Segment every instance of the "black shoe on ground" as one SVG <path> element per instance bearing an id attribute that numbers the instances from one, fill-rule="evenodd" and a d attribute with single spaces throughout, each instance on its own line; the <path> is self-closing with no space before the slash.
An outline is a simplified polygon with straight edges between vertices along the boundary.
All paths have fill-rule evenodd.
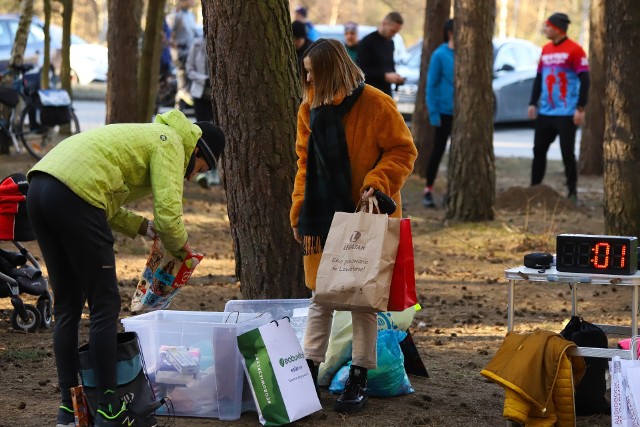
<path id="1" fill-rule="evenodd" d="M 431 192 L 427 192 L 423 194 L 422 202 L 424 207 L 431 208 L 436 208 L 436 205 L 433 199 L 432 193 Z"/>
<path id="2" fill-rule="evenodd" d="M 309 359 L 306 359 L 308 366 L 310 370 L 313 381 L 318 398 L 320 399 L 320 389 L 318 383 L 319 365 L 317 364 L 313 361 Z"/>
<path id="3" fill-rule="evenodd" d="M 75 420 L 74 411 L 68 407 L 61 405 L 59 408 L 58 414 L 56 422 L 56 427 L 76 427 Z"/>
<path id="4" fill-rule="evenodd" d="M 576 192 L 569 192 L 568 196 L 567 197 L 569 200 L 575 204 L 576 204 L 578 200 Z"/>
<path id="5" fill-rule="evenodd" d="M 361 411 L 364 407 L 368 399 L 366 394 L 367 386 L 367 369 L 357 366 L 352 365 L 350 368 L 349 377 L 346 382 L 344 392 L 339 396 L 334 405 L 334 410 L 338 412 L 349 413 L 353 413 Z"/>
<path id="6" fill-rule="evenodd" d="M 94 420 L 94 427 L 118 427 L 122 426 L 131 427 L 157 427 L 157 420 L 152 414 L 146 415 L 142 415 L 136 414 L 128 410 L 126 404 L 123 402 L 119 411 L 115 414 L 109 414 L 99 409 Z"/>

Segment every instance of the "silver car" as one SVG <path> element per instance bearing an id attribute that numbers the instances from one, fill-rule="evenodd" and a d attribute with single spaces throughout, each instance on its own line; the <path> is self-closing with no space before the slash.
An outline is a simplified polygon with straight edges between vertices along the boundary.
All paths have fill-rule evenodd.
<path id="1" fill-rule="evenodd" d="M 494 97 L 494 123 L 512 122 L 529 120 L 527 116 L 527 111 L 533 84 L 537 71 L 541 48 L 527 40 L 510 38 L 508 39 L 493 39 L 493 80 L 492 85 Z M 405 84 L 394 88 L 393 95 L 399 110 L 407 120 L 410 120 L 414 110 L 420 72 L 420 65 L 422 50 L 422 40 L 408 49 L 404 60 L 396 67 L 396 71 L 407 79 Z"/>

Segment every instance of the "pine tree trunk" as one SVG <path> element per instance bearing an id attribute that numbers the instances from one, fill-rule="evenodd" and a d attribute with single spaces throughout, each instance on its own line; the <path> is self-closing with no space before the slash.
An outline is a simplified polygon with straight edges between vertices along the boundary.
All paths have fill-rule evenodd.
<path id="1" fill-rule="evenodd" d="M 143 43 L 138 70 L 138 121 L 143 122 L 149 122 L 155 111 L 158 88 L 159 73 L 162 44 L 165 0 L 149 0 L 147 11 Z"/>
<path id="2" fill-rule="evenodd" d="M 443 29 L 446 21 L 449 17 L 451 6 L 451 0 L 426 0 L 425 12 L 424 33 L 420 70 L 420 75 L 414 110 L 411 121 L 411 128 L 414 141 L 418 150 L 418 158 L 414 170 L 425 178 L 428 161 L 433 144 L 434 129 L 429 123 L 426 101 L 426 85 L 429 61 L 434 50 L 445 41 Z"/>
<path id="3" fill-rule="evenodd" d="M 228 211 L 234 245 L 237 276 L 240 280 L 243 298 L 293 298 L 307 296 L 304 280 L 301 247 L 294 239 L 289 220 L 289 212 L 295 172 L 295 153 L 296 117 L 301 92 L 295 52 L 290 27 L 288 0 L 238 1 L 204 0 L 203 5 L 206 37 L 211 69 L 213 100 L 217 122 L 226 132 L 227 144 L 223 158 L 224 182 L 228 203 Z"/>
<path id="4" fill-rule="evenodd" d="M 494 218 L 495 184 L 495 171 L 493 145 L 493 124 L 492 65 L 493 53 L 492 40 L 495 18 L 495 2 L 490 0 L 481 1 L 471 0 L 455 0 L 455 85 L 454 114 L 448 173 L 447 218 L 463 221 L 475 221 L 490 220 Z"/>
<path id="5" fill-rule="evenodd" d="M 72 21 L 73 13 L 73 4 L 74 0 L 63 0 L 62 25 L 63 29 L 62 36 L 61 56 L 62 60 L 61 66 L 60 77 L 61 87 L 66 90 L 72 96 L 71 77 L 70 54 Z"/>
<path id="6" fill-rule="evenodd" d="M 499 0 L 500 7 L 498 31 L 498 37 L 503 39 L 507 37 L 507 28 L 508 6 L 508 0 Z"/>
<path id="7" fill-rule="evenodd" d="M 43 0 L 44 22 L 43 28 L 44 36 L 44 41 L 43 70 L 49 70 L 51 67 L 51 53 L 50 44 L 51 40 L 50 33 L 51 11 L 51 5 L 50 0 Z M 50 85 L 49 72 L 42 72 L 41 77 L 40 84 L 41 88 L 49 88 Z"/>
<path id="8" fill-rule="evenodd" d="M 610 234 L 636 236 L 640 234 L 640 81 L 636 78 L 632 78 L 640 67 L 640 56 L 637 51 L 637 42 L 640 38 L 640 11 L 635 0 L 607 0 L 607 12 L 604 19 L 606 24 L 608 60 L 606 91 L 606 125 L 604 141 L 604 203 L 606 232 Z"/>
<path id="9" fill-rule="evenodd" d="M 22 0 L 20 8 L 20 17 L 17 29 L 11 52 L 10 65 L 22 65 L 24 61 L 24 54 L 26 47 L 32 16 L 33 18 L 33 0 Z"/>
<path id="10" fill-rule="evenodd" d="M 109 21 L 107 37 L 109 46 L 108 55 L 107 96 L 107 115 L 106 120 L 107 124 L 127 122 L 136 122 L 138 118 L 138 102 L 132 102 L 132 94 L 137 94 L 138 39 L 142 7 L 142 1 L 138 0 L 123 1 L 119 0 L 108 0 L 108 17 Z"/>
<path id="11" fill-rule="evenodd" d="M 603 143 L 605 128 L 605 88 L 606 82 L 605 77 L 607 68 L 606 64 L 605 49 L 606 42 L 605 21 L 606 0 L 592 0 L 591 4 L 589 41 L 590 83 L 587 106 L 585 112 L 585 122 L 580 143 L 579 170 L 580 175 L 602 175 L 604 167 L 603 163 Z"/>

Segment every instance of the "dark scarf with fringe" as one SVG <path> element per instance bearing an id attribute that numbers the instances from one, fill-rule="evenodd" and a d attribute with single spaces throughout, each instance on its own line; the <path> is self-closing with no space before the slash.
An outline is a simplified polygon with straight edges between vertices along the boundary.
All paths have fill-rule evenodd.
<path id="1" fill-rule="evenodd" d="M 304 199 L 298 223 L 298 232 L 303 238 L 304 255 L 316 254 L 322 252 L 329 230 L 335 212 L 353 212 L 355 208 L 351 193 L 351 170 L 344 128 L 342 120 L 346 113 L 353 107 L 363 90 L 365 84 L 361 84 L 337 106 L 327 105 L 312 109 L 310 113 L 311 132 L 308 140 L 305 192 Z"/>

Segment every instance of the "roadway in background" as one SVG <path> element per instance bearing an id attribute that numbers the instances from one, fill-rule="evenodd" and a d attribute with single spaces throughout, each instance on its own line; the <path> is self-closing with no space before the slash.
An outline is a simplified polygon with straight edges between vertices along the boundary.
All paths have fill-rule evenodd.
<path id="1" fill-rule="evenodd" d="M 534 132 L 530 124 L 524 124 L 496 125 L 494 133 L 494 152 L 496 157 L 515 157 L 532 158 L 532 152 Z M 106 114 L 106 108 L 104 100 L 74 100 L 73 104 L 80 123 L 80 127 L 83 131 L 104 125 Z M 551 160 L 561 160 L 561 156 L 558 139 L 552 145 L 548 153 L 547 158 Z M 581 135 L 579 130 L 576 139 L 576 157 L 579 152 L 579 143 Z"/>

